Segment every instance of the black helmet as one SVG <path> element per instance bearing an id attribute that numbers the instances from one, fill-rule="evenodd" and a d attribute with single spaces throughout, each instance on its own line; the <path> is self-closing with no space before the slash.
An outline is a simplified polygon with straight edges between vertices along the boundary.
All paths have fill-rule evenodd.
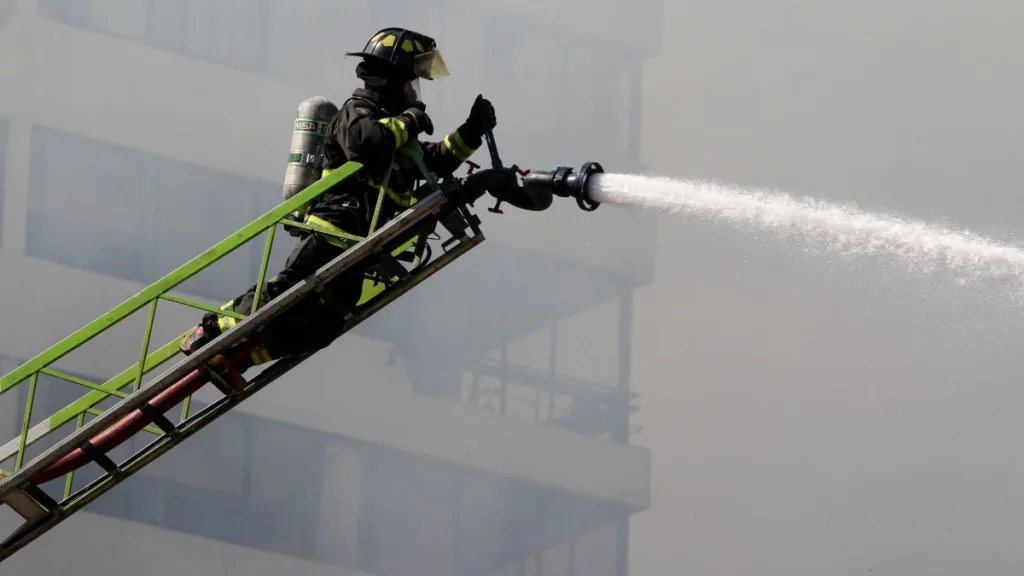
<path id="1" fill-rule="evenodd" d="M 376 33 L 367 43 L 361 52 L 348 52 L 345 56 L 358 56 L 383 63 L 395 68 L 402 74 L 410 78 L 422 78 L 431 80 L 447 76 L 448 70 L 433 38 L 413 31 L 401 28 L 386 28 Z"/>

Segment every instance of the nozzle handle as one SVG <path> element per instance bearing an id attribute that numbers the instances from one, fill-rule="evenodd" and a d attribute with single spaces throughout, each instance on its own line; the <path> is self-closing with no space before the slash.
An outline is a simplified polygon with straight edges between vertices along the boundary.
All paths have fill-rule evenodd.
<path id="1" fill-rule="evenodd" d="M 501 169 L 503 166 L 497 149 L 496 144 L 492 130 L 488 129 L 484 135 L 491 158 L 492 168 L 497 169 Z"/>
<path id="2" fill-rule="evenodd" d="M 489 129 L 485 131 L 484 137 L 487 144 L 491 159 L 492 169 L 502 169 L 502 162 L 498 153 L 492 130 Z M 498 214 L 503 214 L 503 212 L 500 208 L 502 200 L 498 199 L 495 205 L 488 209 L 490 212 Z"/>

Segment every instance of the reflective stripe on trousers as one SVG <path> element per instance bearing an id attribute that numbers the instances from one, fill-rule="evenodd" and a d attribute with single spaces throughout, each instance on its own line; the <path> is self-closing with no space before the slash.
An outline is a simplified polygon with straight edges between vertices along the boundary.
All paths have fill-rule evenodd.
<path id="1" fill-rule="evenodd" d="M 323 219 L 313 215 L 307 215 L 304 219 L 304 223 L 315 228 L 320 228 L 328 232 L 345 234 L 349 234 L 339 227 Z M 256 366 L 273 360 L 268 351 L 262 347 L 257 347 L 249 355 Z M 354 241 L 327 234 L 320 234 L 326 241 L 345 250 L 353 245 Z M 230 316 L 224 316 L 218 315 L 218 326 L 222 333 L 232 328 L 237 324 L 238 320 Z M 228 311 L 235 311 L 233 301 L 229 301 L 219 308 Z M 273 283 L 277 277 L 269 279 L 269 283 Z M 249 311 L 238 312 L 248 316 Z"/>
<path id="2" fill-rule="evenodd" d="M 314 215 L 307 215 L 304 220 L 304 224 L 317 228 L 329 233 L 321 235 L 327 242 L 343 249 L 347 249 L 354 245 L 354 241 L 341 237 L 332 234 L 341 234 L 354 235 L 327 221 Z"/>
<path id="3" fill-rule="evenodd" d="M 256 346 L 250 353 L 250 358 L 256 366 L 273 360 L 269 352 L 263 346 Z M 229 316 L 218 316 L 218 326 L 223 334 L 237 324 L 238 320 Z M 229 301 L 219 308 L 231 312 L 235 312 L 233 301 Z M 271 278 L 271 283 L 275 280 Z M 248 315 L 248 312 L 243 313 Z"/>
<path id="4" fill-rule="evenodd" d="M 354 245 L 356 241 L 332 235 L 336 234 L 344 234 L 355 236 L 330 222 L 314 215 L 307 214 L 304 219 L 304 223 L 314 228 L 318 228 L 330 234 L 320 234 L 329 243 L 343 249 L 348 249 Z M 407 207 L 415 204 L 416 200 L 411 193 L 400 194 L 386 187 L 386 192 L 392 200 L 401 206 Z M 259 346 L 250 351 L 250 358 L 256 366 L 274 360 L 269 353 L 263 346 Z M 238 320 L 230 316 L 218 315 L 217 323 L 222 333 L 226 332 L 237 325 Z M 233 299 L 219 308 L 226 311 L 235 312 Z M 415 237 L 395 252 L 402 252 L 415 243 L 418 237 Z M 326 176 L 333 171 L 329 169 L 324 169 L 321 175 Z M 369 182 L 372 186 L 379 187 L 371 178 Z M 270 284 L 275 281 L 277 277 L 269 279 Z M 238 312 L 247 316 L 249 311 Z"/>

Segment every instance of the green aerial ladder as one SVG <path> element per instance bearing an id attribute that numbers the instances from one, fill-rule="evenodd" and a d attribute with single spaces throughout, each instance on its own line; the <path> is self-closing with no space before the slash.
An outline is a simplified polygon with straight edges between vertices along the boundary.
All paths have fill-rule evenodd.
<path id="1" fill-rule="evenodd" d="M 339 310 L 348 331 L 483 241 L 479 218 L 470 211 L 475 201 L 488 193 L 501 201 L 526 210 L 546 210 L 555 195 L 576 198 L 581 208 L 591 210 L 598 206 L 584 194 L 588 175 L 603 171 L 597 163 L 588 163 L 577 173 L 562 166 L 551 172 L 522 172 L 515 166 L 503 168 L 491 134 L 486 135 L 493 168 L 481 169 L 471 162 L 467 176 L 439 179 L 425 167 L 419 143 L 411 142 L 399 150 L 399 161 L 415 163 L 425 183 L 415 191 L 419 202 L 376 230 L 377 215 L 366 238 L 345 237 L 356 244 L 312 275 L 249 315 L 229 312 L 170 293 L 180 285 L 266 231 L 266 241 L 256 286 L 264 284 L 278 224 L 325 234 L 333 234 L 291 219 L 319 196 L 356 174 L 362 165 L 352 161 L 339 168 L 0 379 L 0 394 L 27 387 L 24 418 L 19 436 L 0 448 L 0 463 L 15 457 L 13 470 L 0 470 L 0 503 L 9 505 L 24 521 L 0 546 L 0 563 L 170 449 L 308 358 L 312 353 L 277 360 L 251 379 L 242 391 L 234 391 L 206 365 L 218 353 L 235 360 L 247 352 L 246 342 L 271 320 L 307 298 L 330 298 L 321 291 L 326 283 L 358 264 L 368 269 L 363 297 L 354 310 Z M 147 308 L 148 319 L 141 343 L 138 361 L 104 383 L 91 382 L 53 368 L 55 363 L 141 309 Z M 213 341 L 145 383 L 145 376 L 181 354 L 175 340 L 154 351 L 150 347 L 157 306 L 162 300 L 235 317 L 240 322 Z M 87 389 L 82 397 L 32 427 L 32 414 L 40 375 L 47 375 Z M 25 463 L 26 448 L 74 420 L 75 430 L 38 456 Z M 153 439 L 129 458 L 116 463 L 108 452 L 142 432 Z M 190 411 L 191 395 L 210 382 L 223 394 L 217 401 L 199 411 Z M 73 489 L 74 472 L 89 463 L 97 463 L 104 473 L 84 487 Z M 440 244 L 444 254 L 432 260 L 428 239 L 439 235 L 438 224 L 450 236 Z M 48 495 L 40 486 L 64 476 L 65 482 L 62 496 Z M 113 398 L 121 401 L 103 412 L 97 404 Z M 182 412 L 173 422 L 168 412 L 181 404 Z M 377 201 L 378 214 L 387 182 L 386 177 Z"/>

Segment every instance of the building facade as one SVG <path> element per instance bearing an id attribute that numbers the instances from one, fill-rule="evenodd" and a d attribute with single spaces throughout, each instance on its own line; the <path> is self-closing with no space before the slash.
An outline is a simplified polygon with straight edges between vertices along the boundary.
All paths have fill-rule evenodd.
<path id="1" fill-rule="evenodd" d="M 279 381 L 107 494 L 4 564 L 4 574 L 49 574 L 71 567 L 85 575 L 155 574 L 624 575 L 628 566 L 628 517 L 649 507 L 650 454 L 629 444 L 632 292 L 653 278 L 654 219 L 608 210 L 582 214 L 571 202 L 541 214 L 482 212 L 487 242 Z M 343 52 L 360 48 L 370 33 L 394 22 L 437 36 L 453 76 L 427 87 L 428 108 L 440 131 L 461 121 L 478 91 L 492 99 L 499 113 L 498 144 L 505 162 L 544 169 L 596 160 L 615 172 L 640 171 L 639 107 L 643 61 L 657 52 L 659 3 L 647 0 L 622 8 L 585 11 L 569 2 L 540 18 L 529 2 L 338 2 L 327 0 L 0 0 L 0 319 L 0 371 L 5 373 L 278 204 L 292 120 L 298 101 L 318 93 L 341 101 L 357 84 Z M 136 360 L 139 324 L 119 329 L 65 360 L 63 370 L 103 381 Z M 255 243 L 187 283 L 182 292 L 215 304 L 232 297 L 256 279 L 262 244 Z M 34 422 L 83 393 L 64 382 L 46 381 L 35 403 Z M 14 391 L 0 398 L 0 432 L 11 437 L 20 429 L 26 395 Z M 192 310 L 167 309 L 158 314 L 159 338 L 171 339 L 198 318 Z M 280 265 L 291 243 L 279 234 L 272 265 Z"/>

